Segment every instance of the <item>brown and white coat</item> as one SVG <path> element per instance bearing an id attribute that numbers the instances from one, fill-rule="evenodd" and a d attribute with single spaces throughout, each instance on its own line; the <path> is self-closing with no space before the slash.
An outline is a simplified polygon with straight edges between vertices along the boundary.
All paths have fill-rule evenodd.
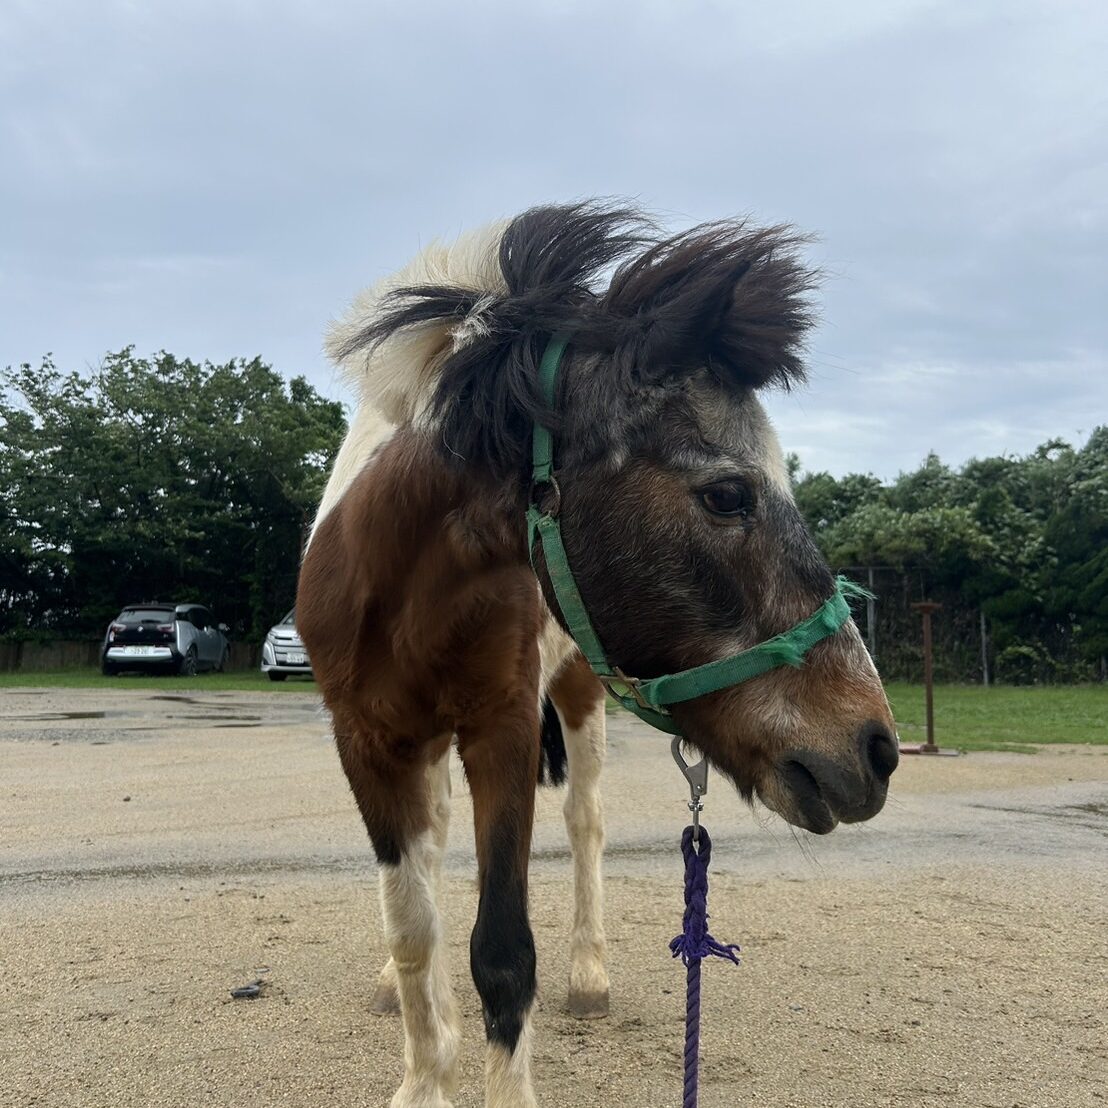
<path id="1" fill-rule="evenodd" d="M 557 427 L 563 537 L 582 593 L 612 662 L 642 678 L 686 668 L 751 646 L 806 617 L 831 593 L 832 579 L 794 507 L 780 449 L 754 391 L 799 379 L 812 276 L 796 257 L 801 240 L 784 229 L 723 222 L 661 239 L 634 213 L 594 203 L 540 209 L 420 254 L 404 271 L 361 296 L 329 336 L 329 350 L 350 376 L 361 400 L 325 493 L 301 573 L 297 619 L 331 714 L 338 751 L 377 856 L 389 962 L 381 977 L 378 1005 L 398 996 L 406 1035 L 405 1075 L 392 1108 L 443 1108 L 454 1089 L 459 1030 L 444 957 L 438 901 L 449 804 L 448 753 L 456 745 L 473 799 L 480 895 L 470 957 L 487 1030 L 486 1103 L 494 1108 L 534 1105 L 529 1069 L 529 1017 L 535 990 L 535 951 L 527 916 L 527 866 L 546 701 L 555 707 L 568 758 L 567 824 L 576 865 L 569 1007 L 585 1017 L 608 1010 L 599 871 L 603 840 L 599 778 L 604 749 L 603 691 L 554 617 L 543 566 L 531 569 L 524 527 L 531 425 L 538 416 Z M 879 811 L 897 757 L 887 703 L 853 624 L 812 650 L 806 664 L 676 707 L 682 731 L 747 797 L 755 794 L 790 821 L 820 832 Z M 544 411 L 536 376 L 542 347 L 558 331 L 572 335 L 555 413 Z"/>

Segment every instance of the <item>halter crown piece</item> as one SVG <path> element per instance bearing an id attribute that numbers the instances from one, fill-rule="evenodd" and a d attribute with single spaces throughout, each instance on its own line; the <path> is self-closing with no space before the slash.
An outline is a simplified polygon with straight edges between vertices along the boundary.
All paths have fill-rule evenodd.
<path id="1" fill-rule="evenodd" d="M 536 420 L 533 431 L 533 460 L 531 500 L 527 513 L 529 550 L 533 562 L 536 537 L 541 541 L 550 582 L 569 631 L 608 693 L 622 706 L 656 728 L 674 736 L 680 734 L 667 706 L 728 688 L 782 665 L 801 666 L 808 651 L 818 642 L 838 632 L 851 616 L 847 596 L 867 596 L 866 591 L 844 577 L 836 577 L 834 593 L 810 616 L 787 631 L 739 653 L 700 666 L 649 679 L 632 678 L 610 664 L 592 624 L 569 565 L 558 520 L 561 503 L 560 490 L 554 474 L 554 444 L 551 430 Z M 540 365 L 540 383 L 547 407 L 555 409 L 557 373 L 570 336 L 554 335 L 546 346 Z M 549 499 L 550 507 L 544 510 L 539 503 Z M 544 488 L 552 495 L 543 497 Z"/>

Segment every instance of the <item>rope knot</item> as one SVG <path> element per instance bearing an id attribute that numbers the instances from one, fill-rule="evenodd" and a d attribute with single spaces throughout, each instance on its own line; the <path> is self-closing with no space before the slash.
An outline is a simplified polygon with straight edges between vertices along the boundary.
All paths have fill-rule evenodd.
<path id="1" fill-rule="evenodd" d="M 708 867 L 710 862 L 712 845 L 707 831 L 702 825 L 699 830 L 699 839 L 694 839 L 694 827 L 688 826 L 682 835 L 682 851 L 685 862 L 685 896 L 684 931 L 672 940 L 669 948 L 674 958 L 680 957 L 686 967 L 712 956 L 724 958 L 738 965 L 739 945 L 719 943 L 707 930 Z"/>
<path id="2" fill-rule="evenodd" d="M 682 838 L 682 850 L 686 865 L 684 931 L 669 944 L 674 958 L 680 957 L 687 968 L 686 1022 L 684 1059 L 683 1108 L 697 1108 L 698 1104 L 701 985 L 701 963 L 704 958 L 714 955 L 738 964 L 738 946 L 720 943 L 709 934 L 707 928 L 708 867 L 711 855 L 711 839 L 703 827 L 699 827 L 699 837 L 694 839 L 696 832 L 692 826 L 685 828 Z"/>

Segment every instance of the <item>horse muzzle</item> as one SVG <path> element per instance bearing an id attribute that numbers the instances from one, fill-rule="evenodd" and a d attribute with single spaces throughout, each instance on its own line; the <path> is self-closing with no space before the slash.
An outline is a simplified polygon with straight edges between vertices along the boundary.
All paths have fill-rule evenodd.
<path id="1" fill-rule="evenodd" d="M 797 749 L 788 752 L 776 765 L 776 779 L 771 798 L 765 797 L 770 806 L 790 822 L 816 834 L 827 834 L 840 823 L 854 823 L 870 819 L 880 811 L 885 802 L 889 779 L 898 764 L 899 756 L 895 738 L 884 725 L 876 721 L 867 721 L 855 735 L 853 755 L 844 761 L 813 750 Z"/>

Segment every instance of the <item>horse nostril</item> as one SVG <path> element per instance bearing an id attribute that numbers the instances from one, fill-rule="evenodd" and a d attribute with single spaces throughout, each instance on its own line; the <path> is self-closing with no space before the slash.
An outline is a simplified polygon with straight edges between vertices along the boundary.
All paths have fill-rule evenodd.
<path id="1" fill-rule="evenodd" d="M 869 766 L 876 777 L 882 781 L 887 781 L 898 765 L 899 755 L 896 741 L 888 732 L 884 726 L 878 723 L 870 723 L 863 728 L 860 737 L 864 762 Z"/>

